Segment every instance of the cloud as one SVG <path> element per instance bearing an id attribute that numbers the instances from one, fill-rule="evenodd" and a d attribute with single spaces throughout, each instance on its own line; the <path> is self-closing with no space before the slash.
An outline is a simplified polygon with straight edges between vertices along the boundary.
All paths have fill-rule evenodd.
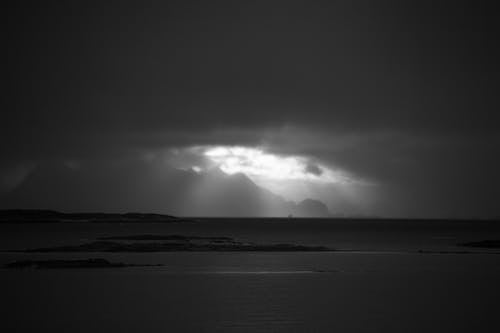
<path id="1" fill-rule="evenodd" d="M 310 163 L 309 162 L 306 166 L 305 171 L 307 173 L 309 173 L 313 175 L 320 176 L 321 176 L 323 172 L 321 168 L 318 166 L 314 164 Z"/>
<path id="2" fill-rule="evenodd" d="M 416 201 L 423 215 L 456 211 L 495 212 L 491 200 L 499 186 L 498 158 L 493 157 L 500 146 L 496 73 L 500 56 L 495 33 L 498 23 L 490 7 L 471 5 L 442 6 L 417 2 L 386 5 L 369 0 L 356 7 L 350 2 L 289 1 L 283 6 L 223 2 L 219 7 L 209 3 L 159 2 L 146 6 L 128 0 L 118 7 L 103 3 L 90 7 L 71 4 L 52 6 L 45 3 L 9 4 L 6 46 L 9 66 L 5 75 L 8 83 L 0 125 L 0 165 L 62 161 L 118 161 L 126 159 L 171 158 L 170 163 L 208 168 L 210 162 L 196 154 L 186 154 L 185 149 L 200 146 L 229 146 L 262 147 L 267 153 L 280 156 L 303 156 L 313 165 L 303 167 L 311 175 L 322 176 L 314 165 L 341 172 L 349 178 L 377 185 L 376 195 L 386 201 L 377 208 L 381 214 L 398 208 L 416 215 Z M 15 174 L 4 170 L 2 183 L 15 183 Z M 184 151 L 174 158 L 164 152 Z M 456 193 L 466 193 L 459 201 Z"/>

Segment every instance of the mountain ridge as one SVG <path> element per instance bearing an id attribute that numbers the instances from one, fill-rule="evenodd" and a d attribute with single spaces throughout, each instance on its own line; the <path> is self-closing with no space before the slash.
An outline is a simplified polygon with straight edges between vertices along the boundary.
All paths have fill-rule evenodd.
<path id="1" fill-rule="evenodd" d="M 319 200 L 307 199 L 298 203 L 287 200 L 257 185 L 247 176 L 241 173 L 229 175 L 220 170 L 213 169 L 203 172 L 177 169 L 166 166 L 161 168 L 145 163 L 134 162 L 122 165 L 91 165 L 74 168 L 61 164 L 49 164 L 38 167 L 17 187 L 0 198 L 0 208 L 10 208 L 48 209 L 60 211 L 95 212 L 122 212 L 126 211 L 153 212 L 177 216 L 209 217 L 220 216 L 245 217 L 284 217 L 290 215 L 301 217 L 330 217 L 327 206 Z"/>

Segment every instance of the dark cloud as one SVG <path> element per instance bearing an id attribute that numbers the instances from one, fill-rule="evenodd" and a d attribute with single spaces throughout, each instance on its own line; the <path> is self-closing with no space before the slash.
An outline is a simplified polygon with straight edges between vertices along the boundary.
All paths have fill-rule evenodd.
<path id="1" fill-rule="evenodd" d="M 219 1 L 85 2 L 44 2 L 9 4 L 6 11 L 7 89 L 0 124 L 0 169 L 20 170 L 44 160 L 117 160 L 178 147 L 216 144 L 263 145 L 278 153 L 305 155 L 384 186 L 383 197 L 405 198 L 405 208 L 432 196 L 435 202 L 414 206 L 432 213 L 440 210 L 432 207 L 446 204 L 450 211 L 466 202 L 472 213 L 490 207 L 490 198 L 498 193 L 500 178 L 495 170 L 498 165 L 499 135 L 498 96 L 499 51 L 496 33 L 498 22 L 494 10 L 483 2 L 407 1 L 403 2 L 375 1 Z M 459 200 L 450 199 L 459 191 L 465 195 Z"/>
<path id="2" fill-rule="evenodd" d="M 318 166 L 314 164 L 308 163 L 305 169 L 306 174 L 307 173 L 309 173 L 313 175 L 319 176 L 323 173 L 322 169 Z"/>

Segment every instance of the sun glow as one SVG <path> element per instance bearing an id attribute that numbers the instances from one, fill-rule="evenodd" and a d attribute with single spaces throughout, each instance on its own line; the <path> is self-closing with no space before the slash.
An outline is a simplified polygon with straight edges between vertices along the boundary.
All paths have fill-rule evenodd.
<path id="1" fill-rule="evenodd" d="M 324 166 L 314 163 L 305 157 L 295 156 L 282 156 L 268 153 L 261 149 L 235 146 L 236 147 L 222 146 L 207 148 L 203 154 L 214 163 L 224 172 L 228 174 L 243 173 L 252 178 L 266 178 L 270 180 L 303 180 L 330 183 L 343 182 L 346 178 Z"/>

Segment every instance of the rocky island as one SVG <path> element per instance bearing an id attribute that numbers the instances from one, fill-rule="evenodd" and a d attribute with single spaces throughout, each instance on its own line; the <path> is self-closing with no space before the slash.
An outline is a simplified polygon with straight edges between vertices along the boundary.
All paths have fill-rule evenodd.
<path id="1" fill-rule="evenodd" d="M 209 251 L 220 252 L 249 251 L 283 252 L 316 251 L 332 251 L 333 249 L 322 246 L 311 246 L 295 244 L 262 244 L 237 241 L 229 237 L 208 237 L 194 236 L 172 235 L 133 235 L 129 236 L 121 236 L 103 237 L 96 241 L 75 245 L 58 246 L 41 248 L 26 249 L 21 252 L 42 252 L 46 253 L 51 252 L 164 252 L 187 251 L 196 251 L 205 252 Z"/>

